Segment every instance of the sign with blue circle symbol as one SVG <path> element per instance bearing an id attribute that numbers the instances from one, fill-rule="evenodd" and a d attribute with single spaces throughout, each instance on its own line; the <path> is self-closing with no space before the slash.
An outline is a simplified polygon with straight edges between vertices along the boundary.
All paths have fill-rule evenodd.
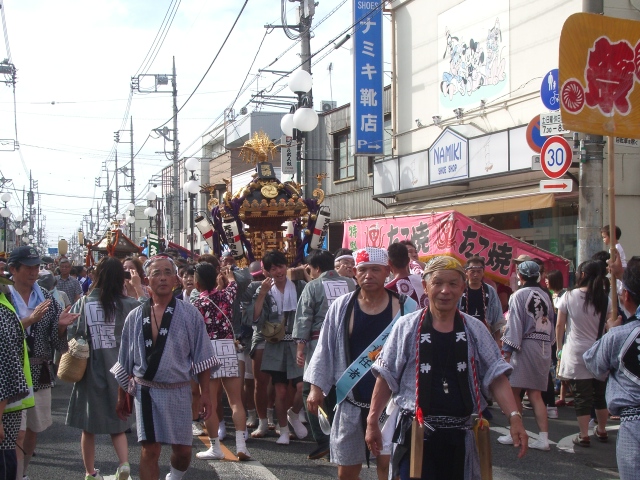
<path id="1" fill-rule="evenodd" d="M 558 69 L 551 69 L 543 78 L 540 90 L 541 99 L 544 105 L 547 109 L 552 111 L 559 110 L 560 106 L 558 82 Z"/>

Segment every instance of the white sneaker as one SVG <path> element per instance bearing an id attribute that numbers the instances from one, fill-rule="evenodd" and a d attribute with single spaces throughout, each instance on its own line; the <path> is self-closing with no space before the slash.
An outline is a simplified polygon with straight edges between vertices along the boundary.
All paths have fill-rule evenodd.
<path id="1" fill-rule="evenodd" d="M 528 444 L 529 448 L 534 449 L 545 451 L 549 451 L 550 447 L 548 441 L 544 442 L 538 439 L 533 439 L 535 440 L 531 440 Z"/>
<path id="2" fill-rule="evenodd" d="M 549 419 L 557 419 L 558 417 L 558 411 L 557 407 L 547 407 L 547 415 Z"/>
<path id="3" fill-rule="evenodd" d="M 293 412 L 291 408 L 287 412 L 287 417 L 289 422 L 293 428 L 295 434 L 298 439 L 304 439 L 308 434 L 308 430 L 301 422 L 298 415 Z"/>
<path id="4" fill-rule="evenodd" d="M 220 441 L 223 441 L 225 439 L 226 435 L 226 423 L 224 422 L 220 422 L 218 430 L 218 437 Z"/>
<path id="5" fill-rule="evenodd" d="M 220 448 L 210 447 L 208 450 L 201 452 L 196 453 L 196 457 L 199 459 L 208 460 L 220 460 L 225 458 L 224 454 Z"/>
<path id="6" fill-rule="evenodd" d="M 85 480 L 91 479 L 92 480 L 103 480 L 104 477 L 101 475 L 99 469 L 95 469 L 95 475 L 85 475 Z M 30 478 L 26 476 L 23 476 L 23 480 L 28 479 Z"/>
<path id="7" fill-rule="evenodd" d="M 130 466 L 128 462 L 126 462 L 121 465 L 118 468 L 115 476 L 115 480 L 126 480 L 129 478 L 130 474 Z"/>
<path id="8" fill-rule="evenodd" d="M 203 431 L 202 424 L 198 421 L 192 421 L 192 432 L 193 436 L 200 436 L 204 434 L 204 429 Z"/>
<path id="9" fill-rule="evenodd" d="M 498 442 L 504 445 L 513 445 L 513 440 L 511 436 L 512 435 L 504 435 L 497 438 Z"/>

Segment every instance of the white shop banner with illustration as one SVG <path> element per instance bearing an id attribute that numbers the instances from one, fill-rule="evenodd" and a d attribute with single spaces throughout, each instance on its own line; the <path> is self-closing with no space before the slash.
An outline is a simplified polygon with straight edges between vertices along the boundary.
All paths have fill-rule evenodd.
<path id="1" fill-rule="evenodd" d="M 509 0 L 466 0 L 438 16 L 438 43 L 439 59 L 438 70 L 440 85 L 440 103 L 444 114 L 449 114 L 451 110 L 469 105 L 478 105 L 481 100 L 490 101 L 500 95 L 509 92 Z"/>

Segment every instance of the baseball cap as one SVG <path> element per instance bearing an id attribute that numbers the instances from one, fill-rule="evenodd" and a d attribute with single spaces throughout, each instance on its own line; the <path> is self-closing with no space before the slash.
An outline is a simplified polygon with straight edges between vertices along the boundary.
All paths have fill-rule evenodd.
<path id="1" fill-rule="evenodd" d="M 54 259 L 52 257 L 48 256 L 42 256 L 42 262 L 45 263 L 54 263 Z"/>
<path id="2" fill-rule="evenodd" d="M 34 247 L 28 246 L 20 246 L 12 250 L 8 262 L 9 264 L 14 263 L 20 263 L 27 266 L 32 266 L 39 265 L 42 261 L 37 251 Z"/>
<path id="3" fill-rule="evenodd" d="M 52 290 L 55 286 L 56 280 L 53 274 L 48 270 L 41 270 L 39 273 L 39 277 L 37 281 L 38 285 L 48 290 Z"/>
<path id="4" fill-rule="evenodd" d="M 514 264 L 515 263 L 518 264 L 527 261 L 532 261 L 532 259 L 529 255 L 521 254 L 516 259 L 512 260 Z"/>
<path id="5" fill-rule="evenodd" d="M 529 277 L 534 277 L 540 274 L 540 266 L 535 262 L 530 260 L 528 261 L 524 261 L 517 266 L 518 270 L 520 274 Z"/>

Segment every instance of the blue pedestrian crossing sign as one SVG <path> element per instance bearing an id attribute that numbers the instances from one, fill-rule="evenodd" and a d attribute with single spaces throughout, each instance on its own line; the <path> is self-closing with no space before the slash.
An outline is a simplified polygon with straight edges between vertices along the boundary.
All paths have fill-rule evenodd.
<path id="1" fill-rule="evenodd" d="M 552 69 L 544 76 L 541 84 L 540 93 L 541 99 L 544 105 L 549 110 L 553 111 L 561 109 L 560 108 L 558 81 L 558 69 Z"/>

